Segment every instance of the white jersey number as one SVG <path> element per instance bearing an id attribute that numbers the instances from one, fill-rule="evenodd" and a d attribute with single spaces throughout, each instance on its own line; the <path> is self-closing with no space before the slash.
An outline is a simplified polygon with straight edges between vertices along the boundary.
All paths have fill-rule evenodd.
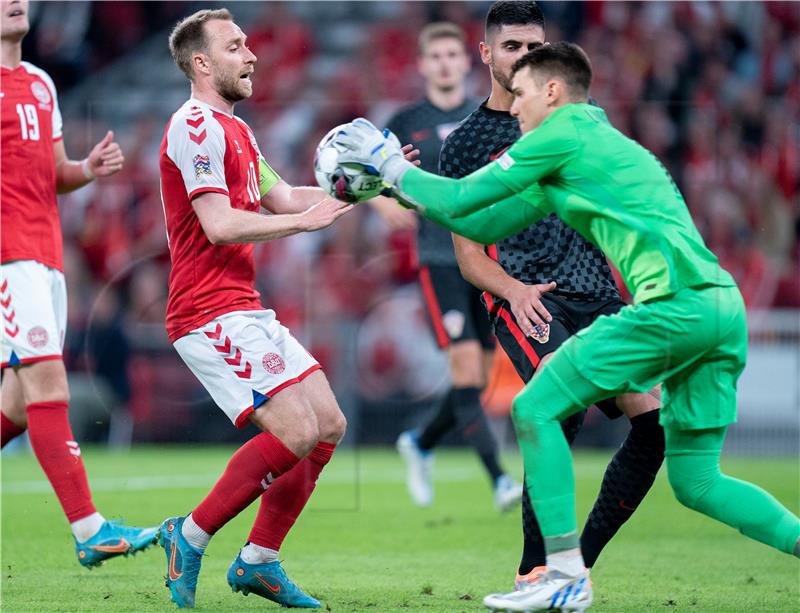
<path id="1" fill-rule="evenodd" d="M 37 110 L 33 104 L 16 104 L 16 111 L 20 119 L 22 140 L 27 140 L 38 141 L 40 137 L 39 123 Z"/>
<path id="2" fill-rule="evenodd" d="M 251 204 L 260 200 L 260 193 L 259 180 L 253 162 L 250 162 L 248 170 L 247 191 Z"/>

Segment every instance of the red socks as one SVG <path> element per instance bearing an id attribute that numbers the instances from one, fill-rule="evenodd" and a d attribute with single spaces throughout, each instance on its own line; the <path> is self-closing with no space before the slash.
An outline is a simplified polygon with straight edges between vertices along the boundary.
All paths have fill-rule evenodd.
<path id="1" fill-rule="evenodd" d="M 26 428 L 18 426 L 7 417 L 4 413 L 0 412 L 0 448 L 4 447 L 9 442 L 24 432 Z"/>
<path id="2" fill-rule="evenodd" d="M 268 432 L 262 432 L 240 447 L 230 460 L 223 474 L 203 501 L 192 512 L 192 517 L 197 525 L 210 535 L 214 534 L 226 523 L 237 515 L 263 493 L 269 484 L 298 463 L 299 458 L 276 437 Z"/>
<path id="3" fill-rule="evenodd" d="M 32 448 L 40 464 L 52 486 L 70 523 L 97 512 L 91 500 L 91 494 L 79 446 L 74 440 L 68 417 L 68 403 L 61 401 L 50 401 L 29 404 L 26 408 L 28 423 L 28 432 Z M 7 441 L 3 433 L 3 445 Z"/>
<path id="4" fill-rule="evenodd" d="M 256 519 L 248 540 L 257 545 L 278 551 L 283 541 L 305 506 L 315 487 L 319 476 L 324 467 L 330 460 L 335 449 L 335 444 L 321 442 L 290 471 L 274 483 L 263 493 Z"/>

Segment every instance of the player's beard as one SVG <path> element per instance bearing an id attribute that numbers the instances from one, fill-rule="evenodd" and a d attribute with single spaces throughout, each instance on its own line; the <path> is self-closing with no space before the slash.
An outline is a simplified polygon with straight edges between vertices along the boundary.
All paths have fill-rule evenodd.
<path id="1" fill-rule="evenodd" d="M 507 92 L 512 92 L 512 79 L 510 75 L 503 74 L 493 63 L 491 66 L 491 72 L 493 77 L 498 84 L 504 88 Z"/>
<path id="2" fill-rule="evenodd" d="M 246 90 L 244 85 L 241 81 L 239 74 L 234 74 L 222 76 L 218 73 L 214 80 L 214 86 L 219 95 L 231 103 L 235 103 L 250 97 L 250 92 Z"/>

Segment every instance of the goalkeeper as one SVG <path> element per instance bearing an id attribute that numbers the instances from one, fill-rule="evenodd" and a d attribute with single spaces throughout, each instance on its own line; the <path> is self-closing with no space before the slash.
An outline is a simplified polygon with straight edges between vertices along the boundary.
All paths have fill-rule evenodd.
<path id="1" fill-rule="evenodd" d="M 512 114 L 518 118 L 524 136 L 496 161 L 458 181 L 429 174 L 405 161 L 395 138 L 386 138 L 365 120 L 356 120 L 339 140 L 348 150 L 339 161 L 373 165 L 402 202 L 459 234 L 488 245 L 552 213 L 597 245 L 620 271 L 636 302 L 614 315 L 601 318 L 569 339 L 513 402 L 513 418 L 527 474 L 526 484 L 545 539 L 548 574 L 528 591 L 486 597 L 489 608 L 517 611 L 541 611 L 558 604 L 566 611 L 584 611 L 591 602 L 591 589 L 580 553 L 576 523 L 574 475 L 569 449 L 558 422 L 598 400 L 631 392 L 645 392 L 662 381 L 666 395 L 660 419 L 665 431 L 669 481 L 679 502 L 733 527 L 752 538 L 800 557 L 800 520 L 769 494 L 754 485 L 721 474 L 719 459 L 727 427 L 736 420 L 736 382 L 745 365 L 747 336 L 744 303 L 734 281 L 704 244 L 680 193 L 666 170 L 651 153 L 612 127 L 602 109 L 587 104 L 592 67 L 580 47 L 564 42 L 535 48 L 514 65 Z"/>

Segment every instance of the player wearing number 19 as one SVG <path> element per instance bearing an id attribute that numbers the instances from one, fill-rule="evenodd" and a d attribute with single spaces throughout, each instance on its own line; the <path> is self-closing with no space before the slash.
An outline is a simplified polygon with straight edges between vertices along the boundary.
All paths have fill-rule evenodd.
<path id="1" fill-rule="evenodd" d="M 29 28 L 27 0 L 1 0 L 0 7 L 2 54 L 0 109 L 2 144 L 0 230 L 3 234 L 0 249 L 0 301 L 2 317 L 2 411 L 0 419 L 3 446 L 27 429 L 33 450 L 57 496 L 73 532 L 79 563 L 90 568 L 112 557 L 142 550 L 154 542 L 156 528 L 140 529 L 107 522 L 94 506 L 78 443 L 74 441 L 68 418 L 69 391 L 62 353 L 67 314 L 67 304 L 62 257 L 62 241 L 56 194 L 76 190 L 98 177 L 110 176 L 122 168 L 123 156 L 110 131 L 82 162 L 68 160 L 62 138 L 62 124 L 54 83 L 44 71 L 21 60 L 21 43 Z"/>
<path id="2" fill-rule="evenodd" d="M 202 554 L 212 535 L 258 498 L 261 504 L 247 543 L 229 569 L 227 579 L 233 591 L 252 592 L 286 606 L 317 608 L 321 605 L 288 579 L 278 559 L 278 549 L 311 495 L 319 475 L 345 432 L 345 420 L 319 364 L 261 302 L 255 287 L 254 243 L 326 227 L 353 207 L 330 198 L 319 188 L 291 187 L 279 178 L 262 157 L 251 129 L 234 114 L 234 104 L 251 96 L 255 56 L 246 45 L 246 37 L 226 9 L 199 11 L 176 24 L 168 42 L 175 62 L 191 82 L 191 97 L 169 120 L 162 143 L 160 157 L 161 184 L 172 266 L 166 320 L 168 334 L 180 356 L 237 428 L 253 424 L 261 431 L 236 451 L 218 482 L 188 516 L 170 518 L 163 522 L 160 537 L 168 561 L 167 584 L 178 607 L 193 607 Z"/>
<path id="3" fill-rule="evenodd" d="M 343 159 L 375 166 L 400 199 L 419 208 L 425 215 L 479 242 L 490 243 L 553 212 L 601 249 L 618 268 L 636 303 L 597 321 L 567 340 L 513 402 L 513 418 L 526 470 L 526 484 L 544 536 L 548 570 L 544 578 L 526 591 L 488 596 L 484 602 L 492 609 L 506 611 L 585 611 L 591 602 L 591 588 L 578 544 L 572 459 L 558 421 L 597 401 L 628 392 L 645 392 L 662 380 L 667 397 L 659 419 L 665 430 L 668 478 L 678 501 L 781 551 L 800 556 L 800 519 L 766 492 L 752 484 L 721 474 L 719 458 L 727 427 L 736 420 L 736 382 L 745 365 L 747 332 L 744 303 L 734 281 L 704 244 L 673 181 L 653 155 L 612 127 L 602 109 L 587 104 L 592 68 L 582 49 L 567 42 L 537 47 L 514 64 L 511 113 L 518 118 L 523 135 L 503 156 L 459 181 L 428 174 L 406 163 L 398 150 L 372 153 L 385 138 L 378 130 L 355 126 L 343 134 L 340 143 L 353 151 Z"/>

